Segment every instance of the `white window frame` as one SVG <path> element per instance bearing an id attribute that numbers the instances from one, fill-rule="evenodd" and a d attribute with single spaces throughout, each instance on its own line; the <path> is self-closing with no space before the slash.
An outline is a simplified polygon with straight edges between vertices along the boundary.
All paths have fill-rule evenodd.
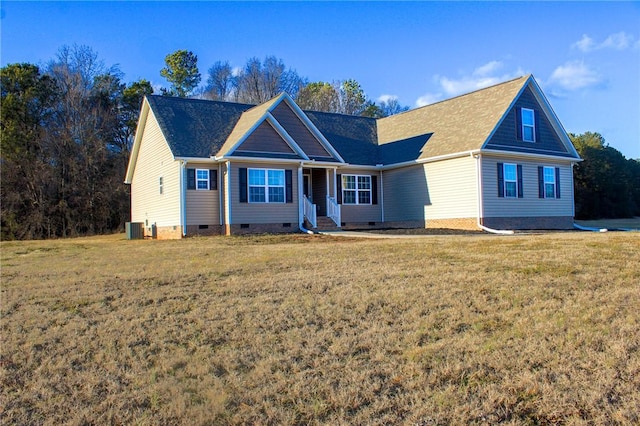
<path id="1" fill-rule="evenodd" d="M 504 196 L 506 198 L 518 198 L 518 177 L 517 164 L 507 163 L 503 163 L 503 174 Z M 514 177 L 513 179 L 507 179 L 507 167 L 513 167 Z M 507 188 L 507 183 L 514 183 L 514 195 L 509 195 Z"/>
<path id="2" fill-rule="evenodd" d="M 523 142 L 536 142 L 535 137 L 536 132 L 535 125 L 535 110 L 526 108 L 521 108 L 521 119 L 522 127 L 521 125 L 522 137 Z M 525 123 L 525 113 L 530 111 L 531 115 L 531 123 Z M 526 138 L 526 129 L 531 129 L 531 139 Z"/>
<path id="3" fill-rule="evenodd" d="M 160 176 L 159 179 L 159 194 L 162 195 L 163 195 L 164 191 L 164 185 L 163 176 Z"/>
<path id="4" fill-rule="evenodd" d="M 371 205 L 373 196 L 372 191 L 372 179 L 371 175 L 342 174 L 342 204 L 353 205 Z M 348 177 L 354 177 L 354 188 L 348 187 L 347 188 L 346 181 Z M 346 192 L 353 193 L 355 202 L 347 202 Z M 360 195 L 368 192 L 368 202 L 361 202 Z M 362 187 L 361 189 L 361 182 L 365 187 L 366 181 L 368 181 L 368 188 Z"/>
<path id="5" fill-rule="evenodd" d="M 207 169 L 196 169 L 195 172 L 195 189 L 198 190 L 209 190 L 210 181 L 209 170 Z M 201 177 L 199 176 L 202 171 L 206 178 L 205 177 Z M 201 182 L 205 183 L 204 187 L 200 187 Z"/>
<path id="6" fill-rule="evenodd" d="M 252 168 L 247 169 L 247 199 L 249 203 L 269 203 L 282 204 L 286 203 L 286 175 L 284 169 L 274 169 Z M 252 198 L 251 187 L 256 188 L 264 188 L 264 201 L 257 201 Z M 251 183 L 251 179 L 252 171 L 257 172 L 263 172 L 264 184 L 259 184 Z M 282 185 L 278 184 L 270 183 L 269 178 L 269 172 L 275 172 L 281 175 L 281 179 Z M 270 188 L 276 189 L 281 187 L 282 201 L 272 199 L 272 195 L 270 192 Z"/>
<path id="7" fill-rule="evenodd" d="M 556 171 L 554 167 L 543 166 L 543 174 L 544 198 L 556 198 L 556 178 L 555 173 Z M 548 187 L 551 191 L 551 195 L 548 194 Z M 548 175 L 547 171 L 550 171 L 550 175 Z M 548 181 L 548 177 L 552 178 Z"/>

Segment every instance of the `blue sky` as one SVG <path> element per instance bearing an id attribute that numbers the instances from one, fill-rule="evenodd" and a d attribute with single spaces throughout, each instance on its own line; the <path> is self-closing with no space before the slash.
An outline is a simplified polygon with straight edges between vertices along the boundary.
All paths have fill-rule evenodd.
<path id="1" fill-rule="evenodd" d="M 329 81 L 353 78 L 359 81 L 370 98 L 378 100 L 393 96 L 405 105 L 416 107 L 530 73 L 535 76 L 567 131 L 577 133 L 592 131 L 601 133 L 608 143 L 629 158 L 640 158 L 640 2 L 247 2 L 1 2 L 1 66 L 18 62 L 44 64 L 53 58 L 62 45 L 84 44 L 94 49 L 106 66 L 118 64 L 128 82 L 145 77 L 157 87 L 167 84 L 159 74 L 167 54 L 179 49 L 191 50 L 197 55 L 204 83 L 207 69 L 217 60 L 228 60 L 235 67 L 243 66 L 248 57 L 274 55 L 311 81 Z"/>

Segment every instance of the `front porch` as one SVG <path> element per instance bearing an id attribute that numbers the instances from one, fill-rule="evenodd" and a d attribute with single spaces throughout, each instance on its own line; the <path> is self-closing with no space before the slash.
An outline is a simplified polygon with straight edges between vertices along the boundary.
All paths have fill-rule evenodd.
<path id="1" fill-rule="evenodd" d="M 335 168 L 304 168 L 302 172 L 302 199 L 305 225 L 312 230 L 338 230 L 341 226 L 341 208 L 337 201 L 337 172 Z"/>

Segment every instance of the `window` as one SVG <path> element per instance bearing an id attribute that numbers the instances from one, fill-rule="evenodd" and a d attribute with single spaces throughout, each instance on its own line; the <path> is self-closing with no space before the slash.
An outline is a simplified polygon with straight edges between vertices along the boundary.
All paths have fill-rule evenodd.
<path id="1" fill-rule="evenodd" d="M 504 164 L 504 196 L 508 198 L 516 198 L 518 194 L 517 191 L 517 168 L 515 164 Z"/>
<path id="2" fill-rule="evenodd" d="M 199 190 L 209 190 L 209 170 L 205 169 L 196 169 L 196 189 Z"/>
<path id="3" fill-rule="evenodd" d="M 552 167 L 544 167 L 544 190 L 545 198 L 555 198 L 555 169 Z"/>
<path id="4" fill-rule="evenodd" d="M 249 202 L 254 203 L 285 203 L 285 174 L 284 170 L 263 169 L 248 169 L 248 182 Z"/>
<path id="5" fill-rule="evenodd" d="M 163 177 L 159 177 L 159 194 L 163 195 Z"/>
<path id="6" fill-rule="evenodd" d="M 523 108 L 521 109 L 522 127 L 522 137 L 523 141 L 530 142 L 535 142 L 535 115 L 534 110 L 530 109 Z"/>
<path id="7" fill-rule="evenodd" d="M 558 167 L 539 166 L 538 169 L 539 194 L 539 198 L 553 198 L 560 199 L 560 171 Z"/>
<path id="8" fill-rule="evenodd" d="M 372 204 L 372 185 L 371 176 L 365 175 L 342 175 L 342 200 L 343 204 Z"/>
<path id="9" fill-rule="evenodd" d="M 523 185 L 523 169 L 521 164 L 497 163 L 498 187 L 498 197 L 513 198 L 524 198 Z"/>

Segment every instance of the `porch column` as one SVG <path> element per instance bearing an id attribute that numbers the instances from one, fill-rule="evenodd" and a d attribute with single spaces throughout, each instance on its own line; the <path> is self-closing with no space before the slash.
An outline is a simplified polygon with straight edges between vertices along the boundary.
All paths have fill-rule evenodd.
<path id="1" fill-rule="evenodd" d="M 302 162 L 298 167 L 298 207 L 299 227 L 303 228 L 304 222 L 304 191 L 303 187 L 304 183 Z"/>

